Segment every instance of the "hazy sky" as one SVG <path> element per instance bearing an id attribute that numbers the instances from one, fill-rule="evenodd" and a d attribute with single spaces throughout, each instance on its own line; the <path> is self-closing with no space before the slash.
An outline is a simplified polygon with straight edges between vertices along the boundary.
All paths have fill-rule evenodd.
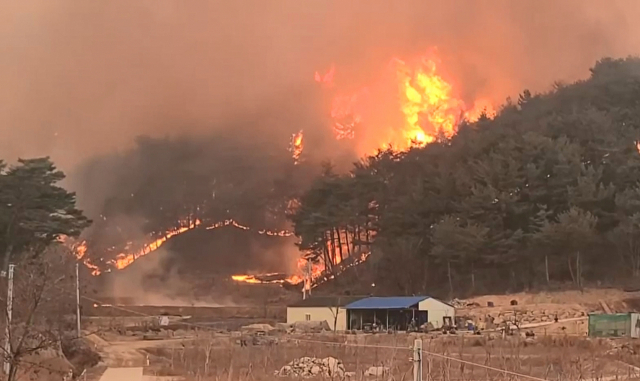
<path id="1" fill-rule="evenodd" d="M 605 55 L 622 56 L 640 54 L 640 2 L 636 0 L 437 0 L 232 0 L 137 0 L 79 1 L 22 0 L 3 2 L 0 20 L 0 157 L 11 160 L 19 156 L 52 155 L 66 171 L 92 155 L 129 147 L 138 134 L 208 133 L 218 126 L 268 106 L 285 95 L 313 81 L 313 71 L 328 68 L 332 61 L 349 81 L 364 83 L 394 56 L 415 56 L 437 45 L 449 70 L 463 83 L 466 94 L 479 94 L 499 101 L 526 88 L 543 91 L 555 80 L 570 80 L 585 76 L 595 60 Z M 281 126 L 296 132 L 299 126 Z M 268 136 L 271 131 L 255 131 Z"/>

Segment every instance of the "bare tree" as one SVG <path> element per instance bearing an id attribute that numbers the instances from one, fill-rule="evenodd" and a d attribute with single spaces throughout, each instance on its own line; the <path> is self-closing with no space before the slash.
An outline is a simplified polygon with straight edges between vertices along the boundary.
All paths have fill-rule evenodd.
<path id="1" fill-rule="evenodd" d="M 338 317 L 340 313 L 341 298 L 339 297 L 338 297 L 335 302 L 335 306 L 330 306 L 328 307 L 333 317 L 333 331 L 336 332 L 337 328 L 337 323 Z"/>
<path id="2" fill-rule="evenodd" d="M 46 366 L 39 364 L 43 357 L 60 357 L 60 344 L 63 332 L 73 330 L 74 297 L 73 299 L 75 257 L 62 245 L 53 245 L 41 255 L 25 255 L 15 266 L 12 312 L 11 320 L 7 330 L 9 342 L 8 351 L 4 348 L 0 352 L 2 361 L 9 363 L 8 381 L 15 381 L 20 374 L 35 373 L 45 371 L 62 372 L 62 369 L 52 369 L 50 365 Z M 6 296 L 2 298 L 4 321 L 4 328 L 6 328 L 8 314 Z"/>

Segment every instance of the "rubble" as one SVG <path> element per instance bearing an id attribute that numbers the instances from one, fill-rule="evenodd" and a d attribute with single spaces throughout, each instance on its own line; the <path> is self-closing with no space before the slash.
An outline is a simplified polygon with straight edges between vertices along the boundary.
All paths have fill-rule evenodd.
<path id="1" fill-rule="evenodd" d="M 382 366 L 372 366 L 365 372 L 365 376 L 369 376 L 378 377 L 383 376 L 389 373 L 389 368 Z"/>
<path id="2" fill-rule="evenodd" d="M 274 372 L 274 375 L 282 377 L 301 377 L 305 378 L 318 376 L 336 378 L 344 378 L 346 374 L 344 366 L 341 360 L 332 357 L 328 357 L 323 359 L 310 357 L 301 357 L 303 358 L 296 359 L 284 366 L 279 370 Z"/>
<path id="3" fill-rule="evenodd" d="M 265 333 L 265 334 L 271 331 L 275 330 L 276 329 L 268 324 L 252 324 L 245 326 L 241 327 L 241 332 L 246 333 Z"/>
<path id="4" fill-rule="evenodd" d="M 326 320 L 320 321 L 300 321 L 293 323 L 293 330 L 297 332 L 312 333 L 320 333 L 323 331 L 329 331 L 331 330 Z"/>
<path id="5" fill-rule="evenodd" d="M 612 342 L 613 348 L 609 350 L 604 354 L 609 355 L 616 355 L 616 356 L 625 354 L 629 355 L 633 355 L 637 354 L 633 346 L 629 343 L 618 343 Z"/>
<path id="6" fill-rule="evenodd" d="M 279 332 L 287 333 L 291 333 L 293 330 L 294 329 L 292 324 L 287 323 L 283 323 L 279 322 L 281 323 L 276 323 L 275 330 Z"/>

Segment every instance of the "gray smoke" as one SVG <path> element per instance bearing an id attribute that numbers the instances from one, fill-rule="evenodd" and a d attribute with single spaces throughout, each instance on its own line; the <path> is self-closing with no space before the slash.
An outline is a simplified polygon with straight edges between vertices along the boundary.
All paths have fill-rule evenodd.
<path id="1" fill-rule="evenodd" d="M 638 53 L 640 46 L 640 25 L 635 21 L 640 5 L 636 0 L 589 1 L 577 0 L 496 0 L 492 1 L 360 0 L 282 0 L 278 1 L 158 0 L 92 2 L 27 0 L 4 3 L 0 20 L 0 153 L 9 161 L 19 156 L 51 155 L 67 172 L 91 156 L 130 148 L 136 135 L 208 134 L 228 122 L 258 114 L 277 98 L 293 109 L 306 101 L 304 97 L 292 95 L 312 81 L 313 71 L 326 69 L 335 61 L 343 82 L 367 83 L 392 56 L 414 56 L 436 45 L 448 68 L 470 94 L 482 94 L 499 101 L 524 89 L 543 90 L 554 80 L 570 80 L 584 76 L 596 59 L 606 55 L 621 56 Z M 273 128 L 288 133 L 301 127 L 281 124 L 268 130 L 255 129 L 255 133 L 274 137 Z"/>

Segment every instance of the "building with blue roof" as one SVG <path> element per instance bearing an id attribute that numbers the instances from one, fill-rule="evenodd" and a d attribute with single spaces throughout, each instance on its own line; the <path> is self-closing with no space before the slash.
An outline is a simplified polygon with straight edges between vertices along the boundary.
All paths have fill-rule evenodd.
<path id="1" fill-rule="evenodd" d="M 453 306 L 428 296 L 365 297 L 351 296 L 318 296 L 293 303 L 287 307 L 287 323 L 291 324 L 301 321 L 326 321 L 329 327 L 333 330 L 341 331 L 346 330 L 362 330 L 376 326 L 384 330 L 388 329 L 402 331 L 406 331 L 413 320 L 417 328 L 426 323 L 431 323 L 432 328 L 439 329 L 444 325 L 445 319 L 450 319 L 451 323 L 455 321 L 455 310 Z"/>
<path id="2" fill-rule="evenodd" d="M 445 319 L 450 319 L 450 323 L 455 321 L 455 308 L 448 304 L 428 296 L 399 296 L 397 297 L 370 297 L 359 299 L 345 306 L 347 313 L 347 327 L 351 330 L 362 330 L 366 325 L 378 326 L 401 331 L 407 330 L 412 321 L 417 328 L 429 322 L 437 330 L 445 324 Z"/>

